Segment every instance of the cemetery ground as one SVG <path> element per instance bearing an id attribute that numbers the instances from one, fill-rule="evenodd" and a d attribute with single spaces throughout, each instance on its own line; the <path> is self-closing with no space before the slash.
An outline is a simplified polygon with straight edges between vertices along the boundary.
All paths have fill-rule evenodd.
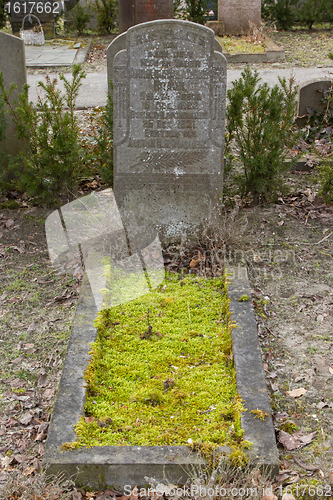
<path id="1" fill-rule="evenodd" d="M 291 193 L 268 205 L 253 207 L 236 198 L 226 212 L 224 222 L 225 261 L 233 265 L 247 266 L 266 376 L 277 435 L 281 464 L 280 474 L 267 484 L 286 487 L 296 495 L 299 485 L 333 484 L 332 436 L 333 432 L 333 339 L 333 266 L 332 205 L 326 205 L 318 195 L 313 172 L 296 171 L 286 174 Z M 76 491 L 70 484 L 52 485 L 40 472 L 48 426 L 65 356 L 81 280 L 80 273 L 59 274 L 51 267 L 46 246 L 44 223 L 51 210 L 35 207 L 27 200 L 17 199 L 18 208 L 10 209 L 10 202 L 3 198 L 0 213 L 0 316 L 3 326 L 0 341 L 0 369 L 2 375 L 0 385 L 0 451 L 2 468 L 0 472 L 1 487 L 6 488 L 3 498 L 21 498 L 30 491 L 28 498 L 82 498 L 111 499 L 114 493 Z M 274 63 L 275 67 L 330 65 L 327 53 L 332 51 L 331 32 L 322 31 L 324 38 L 303 30 L 302 34 L 291 32 L 270 34 L 276 43 L 283 40 L 286 45 L 286 62 Z M 111 39 L 94 38 L 92 50 L 84 67 L 85 71 L 106 72 L 105 50 Z M 180 253 L 174 257 L 175 263 L 187 273 L 191 260 L 197 258 L 197 268 L 203 265 L 203 249 L 198 245 L 185 255 Z M 242 484 L 255 485 L 261 483 L 258 472 L 249 472 L 242 477 Z M 89 190 L 101 186 L 96 178 L 86 183 Z M 299 36 L 305 51 L 299 52 Z M 231 486 L 236 477 L 230 474 L 229 478 Z M 274 492 L 281 499 L 280 488 Z M 137 499 L 133 493 L 129 500 Z M 311 494 L 308 498 L 321 497 Z M 38 73 L 45 70 L 32 70 Z"/>
<path id="2" fill-rule="evenodd" d="M 274 481 L 274 485 L 301 484 L 317 481 L 329 484 L 333 479 L 332 447 L 333 329 L 332 302 L 332 217 L 333 207 L 325 205 L 317 196 L 312 174 L 308 172 L 287 173 L 291 193 L 274 204 L 261 207 L 241 206 L 237 214 L 234 207 L 225 216 L 225 259 L 230 264 L 238 263 L 248 268 L 264 364 L 278 438 L 282 472 Z M 13 210 L 1 209 L 0 222 L 2 235 L 0 248 L 1 318 L 3 325 L 0 347 L 1 352 L 0 367 L 2 374 L 0 432 L 2 463 L 1 480 L 3 485 L 22 471 L 17 481 L 25 487 L 28 482 L 36 483 L 35 478 L 40 468 L 49 421 L 65 354 L 79 289 L 81 275 L 59 274 L 52 269 L 48 257 L 43 224 L 49 211 L 25 203 L 26 207 Z M 188 254 L 175 256 L 173 261 L 187 271 L 193 256 L 199 256 L 197 267 L 200 266 L 200 247 Z"/>
<path id="3" fill-rule="evenodd" d="M 328 54 L 333 51 L 332 34 L 332 30 L 327 26 L 318 26 L 316 24 L 312 30 L 304 29 L 295 29 L 282 32 L 275 31 L 267 28 L 265 31 L 270 38 L 280 47 L 285 48 L 286 60 L 281 62 L 256 64 L 256 68 L 288 68 L 292 66 L 311 67 L 331 67 L 331 61 L 328 57 Z M 80 37 L 74 36 L 65 37 L 76 43 L 88 44 L 90 41 L 92 45 L 86 61 L 83 65 L 83 69 L 87 72 L 105 72 L 107 67 L 106 54 L 106 49 L 113 39 L 115 35 L 95 36 L 86 36 L 84 35 Z M 44 69 L 35 69 L 29 68 L 27 72 L 37 74 L 45 74 L 50 70 Z M 227 66 L 242 67 L 242 64 L 229 64 Z M 228 37 L 233 39 L 236 44 L 238 37 Z M 56 70 L 61 72 L 61 67 Z"/>

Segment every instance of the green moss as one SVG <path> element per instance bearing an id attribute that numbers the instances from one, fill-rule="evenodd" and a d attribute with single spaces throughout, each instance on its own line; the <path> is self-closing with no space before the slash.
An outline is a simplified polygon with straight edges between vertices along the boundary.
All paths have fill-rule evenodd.
<path id="1" fill-rule="evenodd" d="M 261 420 L 265 420 L 266 417 L 269 417 L 269 414 L 268 414 L 262 410 L 258 409 L 250 411 L 250 413 L 254 414 L 254 418 L 257 418 Z"/>
<path id="2" fill-rule="evenodd" d="M 286 493 L 294 496 L 296 500 L 310 500 L 316 498 L 331 498 L 331 486 L 323 483 L 323 482 L 314 478 L 301 478 L 297 483 L 292 485 L 288 485 L 283 489 L 283 493 Z"/>
<path id="3" fill-rule="evenodd" d="M 178 275 L 169 275 L 158 289 L 130 302 L 102 311 L 97 318 L 98 338 L 92 346 L 92 360 L 85 373 L 87 384 L 86 415 L 94 418 L 81 418 L 76 428 L 79 443 L 84 446 L 123 445 L 178 445 L 195 444 L 215 447 L 224 444 L 238 444 L 243 440 L 240 419 L 242 405 L 236 390 L 236 380 L 231 353 L 231 327 L 225 283 L 221 278 L 206 279 L 191 275 L 183 279 Z"/>
<path id="4" fill-rule="evenodd" d="M 248 301 L 249 299 L 248 295 L 241 295 L 243 296 L 239 297 L 238 301 L 243 302 Z"/>
<path id="5" fill-rule="evenodd" d="M 248 38 L 244 37 L 234 36 L 236 37 L 228 36 L 224 36 L 222 37 L 217 37 L 222 45 L 223 45 L 226 51 L 232 54 L 239 53 L 265 53 L 265 44 L 258 44 L 251 42 Z"/>

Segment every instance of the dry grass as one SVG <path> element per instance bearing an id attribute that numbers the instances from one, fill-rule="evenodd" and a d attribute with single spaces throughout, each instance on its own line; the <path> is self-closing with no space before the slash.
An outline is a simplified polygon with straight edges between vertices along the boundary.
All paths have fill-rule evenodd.
<path id="1" fill-rule="evenodd" d="M 5 482 L 0 488 L 0 500 L 72 500 L 75 489 L 74 481 L 66 479 L 61 473 L 57 476 L 49 476 L 46 468 L 38 473 L 31 475 L 25 475 L 24 472 L 18 470 L 14 470 L 7 472 Z"/>
<path id="2" fill-rule="evenodd" d="M 61 473 L 57 476 L 49 476 L 46 468 L 38 473 L 30 475 L 26 475 L 18 470 L 13 470 L 7 473 L 4 485 L 0 486 L 0 500 L 71 500 L 73 491 L 75 491 L 74 483 L 71 479 L 66 479 Z"/>

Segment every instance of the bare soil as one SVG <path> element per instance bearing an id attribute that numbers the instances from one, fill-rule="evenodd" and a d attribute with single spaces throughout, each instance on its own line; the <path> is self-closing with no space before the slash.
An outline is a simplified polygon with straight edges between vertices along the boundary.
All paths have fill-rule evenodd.
<path id="1" fill-rule="evenodd" d="M 332 396 L 333 382 L 333 265 L 332 217 L 333 207 L 325 205 L 316 195 L 316 189 L 309 173 L 293 173 L 288 180 L 293 189 L 292 195 L 266 207 L 243 208 L 241 214 L 248 223 L 236 247 L 230 246 L 227 259 L 247 266 L 251 287 L 264 365 L 278 437 L 281 441 L 279 447 L 280 457 L 289 460 L 282 462 L 282 468 L 294 470 L 293 454 L 327 474 L 326 481 L 333 468 L 332 437 L 333 400 Z M 312 443 L 299 450 L 284 441 L 287 436 L 280 434 L 280 430 L 293 434 L 298 429 L 303 429 L 306 434 L 317 432 Z M 304 389 L 304 395 L 298 396 L 292 392 L 296 389 Z"/>

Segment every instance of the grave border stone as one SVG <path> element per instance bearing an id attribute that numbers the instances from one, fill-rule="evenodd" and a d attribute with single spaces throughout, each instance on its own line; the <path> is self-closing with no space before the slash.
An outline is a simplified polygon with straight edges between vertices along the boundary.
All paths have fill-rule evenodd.
<path id="1" fill-rule="evenodd" d="M 202 466 L 205 462 L 196 452 L 192 452 L 188 446 L 118 446 L 110 446 L 75 449 L 68 451 L 61 449 L 63 445 L 75 439 L 74 427 L 83 412 L 85 399 L 84 372 L 89 362 L 89 344 L 94 341 L 96 334 L 93 324 L 96 314 L 96 308 L 87 277 L 84 275 L 66 357 L 50 425 L 43 462 L 48 465 L 48 474 L 64 473 L 68 477 L 75 476 L 76 485 L 96 489 L 111 487 L 123 489 L 125 485 L 144 487 L 147 483 L 145 477 L 154 477 L 156 481 L 163 482 L 166 478 L 175 484 L 184 484 L 190 475 L 192 466 Z M 261 467 L 273 477 L 279 472 L 279 464 L 275 436 L 260 350 L 252 301 L 239 302 L 239 297 L 244 294 L 251 295 L 246 268 L 237 267 L 233 268 L 227 268 L 230 282 L 229 286 L 230 308 L 233 320 L 237 325 L 232 334 L 234 356 L 236 368 L 237 389 L 244 402 L 247 409 L 242 416 L 242 427 L 245 433 L 245 439 L 252 441 L 253 445 L 248 454 L 250 464 Z M 256 418 L 250 411 L 259 409 L 269 414 L 264 421 Z M 227 457 L 229 451 L 228 447 L 221 447 L 220 451 Z"/>

